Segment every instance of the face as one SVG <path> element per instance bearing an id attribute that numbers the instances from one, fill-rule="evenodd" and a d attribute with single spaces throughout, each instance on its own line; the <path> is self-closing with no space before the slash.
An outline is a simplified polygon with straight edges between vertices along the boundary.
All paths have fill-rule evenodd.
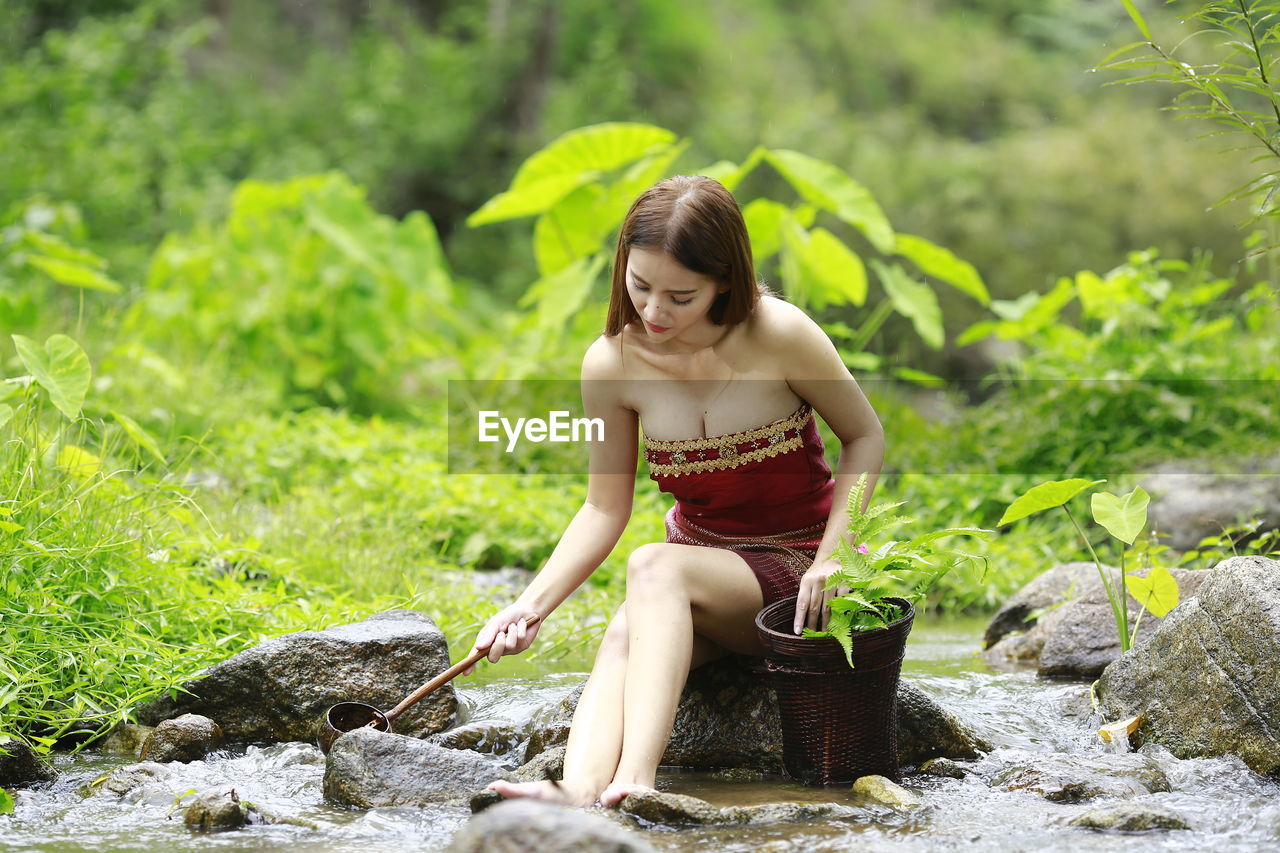
<path id="1" fill-rule="evenodd" d="M 728 287 L 707 276 L 690 271 L 666 252 L 634 246 L 629 252 L 626 275 L 628 293 L 648 335 L 654 339 L 671 340 L 712 325 L 706 315 L 718 294 L 727 291 Z"/>

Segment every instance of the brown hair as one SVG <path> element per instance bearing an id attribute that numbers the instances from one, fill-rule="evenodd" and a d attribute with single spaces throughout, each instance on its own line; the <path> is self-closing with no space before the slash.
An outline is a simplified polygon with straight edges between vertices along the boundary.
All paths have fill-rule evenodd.
<path id="1" fill-rule="evenodd" d="M 760 288 L 756 281 L 748 232 L 741 212 L 732 194 L 717 181 L 701 176 L 675 176 L 661 181 L 639 196 L 628 211 L 619 234 L 605 334 L 614 337 L 639 316 L 626 290 L 625 276 L 631 247 L 636 246 L 663 250 L 690 271 L 707 276 L 728 287 L 727 291 L 718 295 L 708 312 L 708 318 L 717 325 L 740 323 L 751 315 L 759 301 Z"/>

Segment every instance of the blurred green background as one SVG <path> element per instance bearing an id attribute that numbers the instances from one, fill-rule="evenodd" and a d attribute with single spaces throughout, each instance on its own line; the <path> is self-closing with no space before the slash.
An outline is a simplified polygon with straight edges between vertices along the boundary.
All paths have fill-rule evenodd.
<path id="1" fill-rule="evenodd" d="M 9 569 L 0 591 L 0 732 L 52 741 L 120 718 L 132 703 L 269 634 L 336 623 L 393 606 L 418 606 L 438 619 L 459 654 L 487 615 L 517 594 L 492 569 L 538 569 L 584 496 L 586 479 L 525 472 L 497 478 L 447 475 L 445 380 L 575 376 L 582 352 L 601 329 L 617 203 L 667 173 L 728 174 L 750 215 L 761 275 L 819 318 L 858 377 L 879 379 L 873 399 L 890 438 L 883 493 L 906 501 L 921 525 L 994 525 L 1004 505 L 1039 478 L 1115 476 L 1118 491 L 1140 466 L 1191 455 L 1217 457 L 1280 444 L 1272 402 L 1211 382 L 1226 378 L 1275 383 L 1280 357 L 1273 258 L 1249 251 L 1276 242 L 1271 218 L 1241 229 L 1258 199 L 1213 205 L 1260 170 L 1203 122 L 1174 121 L 1168 85 L 1119 85 L 1127 75 L 1095 67 L 1139 35 L 1121 3 L 1101 0 L 528 0 L 315 0 L 287 5 L 229 0 L 7 0 L 0 8 L 0 412 L 0 559 Z M 582 666 L 622 590 L 626 553 L 661 536 L 663 502 L 641 471 L 634 520 L 615 553 L 545 629 L 532 660 L 543 666 Z M 1080 556 L 1075 532 L 1046 516 L 981 545 L 993 566 L 985 576 L 951 575 L 930 600 L 936 610 L 985 611 L 1049 565 Z M 536 154 L 588 138 L 614 144 L 615 161 L 579 164 L 571 187 L 514 215 L 475 216 Z M 822 195 L 831 184 L 864 189 L 889 237 Z M 1146 19 L 1171 44 L 1191 31 L 1172 8 L 1152 5 Z M 568 247 L 549 247 L 540 223 L 576 220 Z M 51 335 L 70 335 L 83 357 L 58 342 L 23 358 L 13 334 L 43 347 Z M 1223 38 L 1187 44 L 1187 60 L 1211 62 Z M 1138 379 L 1121 389 L 1018 381 Z M 1199 565 L 1220 551 L 1163 560 Z"/>

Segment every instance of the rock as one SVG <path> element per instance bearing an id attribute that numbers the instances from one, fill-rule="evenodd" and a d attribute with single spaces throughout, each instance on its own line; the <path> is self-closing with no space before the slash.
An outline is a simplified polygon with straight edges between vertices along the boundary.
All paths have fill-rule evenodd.
<path id="1" fill-rule="evenodd" d="M 83 792 L 89 795 L 106 793 L 118 796 L 123 796 L 140 787 L 158 782 L 163 782 L 171 777 L 173 772 L 168 766 L 154 762 L 143 762 L 141 763 L 119 767 L 112 771 L 100 781 L 91 782 Z"/>
<path id="2" fill-rule="evenodd" d="M 1023 588 L 1000 612 L 1021 613 L 1025 604 L 1013 606 L 1019 600 L 1026 604 L 1043 601 L 1052 591 L 1073 592 L 1076 597 L 1045 613 L 1020 635 L 1004 635 L 984 653 L 989 660 L 1013 660 L 1038 662 L 1038 675 L 1049 677 L 1096 678 L 1109 663 L 1121 655 L 1113 613 L 1095 566 L 1091 563 L 1071 563 L 1056 567 Z M 1182 599 L 1194 595 L 1209 573 L 1176 569 L 1169 570 L 1178 583 Z M 1143 616 L 1136 644 L 1140 645 L 1150 639 L 1161 620 L 1148 612 Z M 1132 596 L 1128 598 L 1131 630 L 1136 623 L 1141 607 Z M 997 622 L 1001 617 L 999 612 L 988 627 L 987 639 L 1000 634 Z M 1119 573 L 1117 569 L 1106 567 L 1113 580 Z M 1035 609 L 1027 609 L 1024 620 L 1035 613 Z M 1006 616 L 1003 623 L 1007 625 L 1012 617 Z"/>
<path id="3" fill-rule="evenodd" d="M 1251 461 L 1236 467 L 1253 474 L 1219 474 L 1210 472 L 1207 462 L 1171 462 L 1157 467 L 1142 477 L 1142 485 L 1153 496 L 1148 511 L 1151 528 L 1168 535 L 1167 543 L 1174 549 L 1185 551 L 1196 547 L 1203 538 L 1220 536 L 1225 528 L 1253 518 L 1262 520 L 1258 532 L 1280 529 L 1280 478 L 1273 473 L 1280 467 L 1280 459 Z M 1271 471 L 1272 475 L 1258 476 L 1259 471 Z"/>
<path id="4" fill-rule="evenodd" d="M 625 796 L 618 805 L 619 810 L 648 823 L 671 826 L 704 825 L 722 822 L 721 809 L 704 800 L 691 796 L 655 791 L 646 791 Z"/>
<path id="5" fill-rule="evenodd" d="M 1179 814 L 1171 810 L 1139 803 L 1122 803 L 1094 809 L 1069 821 L 1069 825 L 1095 829 L 1125 832 L 1143 832 L 1157 830 L 1185 830 L 1190 828 Z"/>
<path id="6" fill-rule="evenodd" d="M 822 802 L 782 802 L 747 806 L 731 807 L 721 809 L 721 823 L 732 824 L 762 824 L 810 821 L 833 818 L 867 817 L 865 810 L 838 803 Z M 788 846 L 787 850 L 794 849 Z"/>
<path id="7" fill-rule="evenodd" d="M 1180 759 L 1235 754 L 1260 775 L 1280 772 L 1280 640 L 1280 561 L 1250 555 L 1221 561 L 1195 596 L 1174 609 L 1147 641 L 1106 668 L 1098 684 L 1098 694 L 1107 717 L 1118 720 L 1141 714 L 1142 722 L 1130 741 L 1159 743 Z"/>
<path id="8" fill-rule="evenodd" d="M 1072 562 L 1058 565 L 1043 572 L 1026 585 L 1000 607 L 990 621 L 984 635 L 984 649 L 990 649 L 998 642 L 1011 634 L 1028 631 L 1037 621 L 1036 615 L 1075 597 L 1090 581 L 1097 582 L 1097 570 L 1092 562 Z M 1039 652 L 1037 648 L 1034 657 L 1038 658 Z"/>
<path id="9" fill-rule="evenodd" d="M 851 788 L 853 793 L 873 802 L 897 808 L 908 808 L 915 807 L 921 804 L 921 799 L 905 788 L 882 776 L 876 775 L 862 776 L 854 782 Z"/>
<path id="10" fill-rule="evenodd" d="M 661 764 L 698 769 L 744 768 L 770 773 L 782 773 L 781 725 L 776 700 L 763 675 L 752 670 L 750 659 L 736 656 L 708 664 L 693 671 L 680 702 L 673 731 Z M 899 757 L 903 765 L 913 765 L 932 757 L 975 758 L 991 746 L 912 684 L 900 679 L 897 700 Z M 581 693 L 581 687 L 549 712 L 536 718 L 525 754 L 526 762 L 551 746 L 565 743 L 574 709 Z"/>
<path id="11" fill-rule="evenodd" d="M 12 738 L 0 745 L 0 787 L 15 787 L 55 780 L 58 775 L 57 770 L 39 758 L 24 741 Z"/>
<path id="12" fill-rule="evenodd" d="M 185 807 L 184 824 L 194 830 L 205 831 L 237 828 L 247 824 L 257 824 L 266 822 L 251 804 L 242 803 L 233 790 L 227 791 L 216 790 L 199 794 Z"/>
<path id="13" fill-rule="evenodd" d="M 582 811 L 525 799 L 502 802 L 474 817 L 454 837 L 446 853 L 657 853 L 643 837 L 600 816 Z"/>
<path id="14" fill-rule="evenodd" d="M 389 710 L 424 682 L 450 666 L 445 638 L 433 621 L 414 610 L 394 610 L 374 615 L 363 621 L 319 631 L 290 634 L 268 640 L 208 669 L 199 677 L 183 685 L 191 694 L 159 699 L 137 708 L 137 718 L 149 725 L 187 713 L 200 714 L 218 720 L 228 740 L 266 742 L 313 741 L 315 727 L 330 706 L 340 701 L 361 701 Z M 405 712 L 395 723 L 397 733 L 421 737 L 446 729 L 457 708 L 451 685 L 445 685 Z"/>
<path id="15" fill-rule="evenodd" d="M 566 749 L 565 744 L 551 748 L 535 757 L 530 761 L 510 773 L 515 781 L 537 781 L 547 779 L 561 780 L 563 776 L 563 766 Z"/>
<path id="16" fill-rule="evenodd" d="M 141 749 L 148 736 L 154 731 L 154 727 L 119 722 L 96 744 L 102 751 L 132 755 L 136 757 L 140 755 Z"/>
<path id="17" fill-rule="evenodd" d="M 1053 802 L 1074 803 L 1100 796 L 1131 797 L 1170 790 L 1168 779 L 1157 763 L 1148 756 L 1133 754 L 1082 755 L 1076 754 L 1053 754 L 1037 758 L 1032 764 L 1011 768 L 1000 774 L 994 783 L 1008 790 L 1027 790 Z"/>
<path id="18" fill-rule="evenodd" d="M 323 786 L 325 797 L 333 803 L 369 808 L 384 806 L 421 806 L 433 804 L 463 805 L 468 803 L 472 792 L 496 778 L 511 779 L 511 775 L 493 762 L 469 751 L 448 749 L 415 738 L 363 728 L 344 734 L 335 741 L 327 757 Z"/>
<path id="19" fill-rule="evenodd" d="M 935 758 L 924 762 L 919 769 L 919 774 L 947 778 L 963 778 L 970 774 L 965 768 L 948 758 Z"/>
<path id="20" fill-rule="evenodd" d="M 523 740 L 523 731 L 515 725 L 480 722 L 465 725 L 432 735 L 427 740 L 431 743 L 450 749 L 467 749 L 478 752 L 497 755 L 506 754 Z"/>
<path id="21" fill-rule="evenodd" d="M 147 738 L 142 747 L 140 757 L 143 761 L 166 762 L 170 761 L 189 762 L 202 759 L 223 745 L 223 732 L 215 722 L 206 717 L 193 714 L 185 714 L 177 718 L 161 722 Z"/>

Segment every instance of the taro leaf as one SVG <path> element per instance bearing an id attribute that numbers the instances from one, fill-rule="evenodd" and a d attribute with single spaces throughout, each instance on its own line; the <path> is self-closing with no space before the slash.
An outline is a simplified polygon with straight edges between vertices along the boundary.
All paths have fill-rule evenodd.
<path id="1" fill-rule="evenodd" d="M 165 465 L 165 458 L 153 436 L 133 419 L 121 413 L 112 411 L 112 414 L 117 421 L 137 446 L 151 454 L 161 465 Z"/>
<path id="2" fill-rule="evenodd" d="M 609 172 L 676 143 L 677 137 L 671 131 L 647 124 L 622 122 L 597 124 L 567 132 L 527 159 L 518 170 L 511 186 L 511 190 L 519 190 L 548 178 L 596 172 Z"/>
<path id="3" fill-rule="evenodd" d="M 48 392 L 54 405 L 72 421 L 79 416 L 91 380 L 91 370 L 89 360 L 82 348 L 70 337 L 60 334 L 50 335 L 42 351 L 32 340 L 14 333 L 13 339 L 20 358 L 26 368 L 40 385 Z"/>
<path id="4" fill-rule="evenodd" d="M 1057 507 L 1065 504 L 1079 493 L 1092 486 L 1105 482 L 1105 480 L 1090 481 L 1085 479 L 1076 478 L 1060 481 L 1052 481 L 1035 486 L 1022 496 L 1015 500 L 1006 510 L 997 525 L 1003 525 L 1026 517 L 1041 511 Z"/>
<path id="5" fill-rule="evenodd" d="M 1149 496 L 1140 486 L 1121 498 L 1109 492 L 1094 493 L 1091 497 L 1091 506 L 1095 521 L 1104 527 L 1113 536 L 1127 544 L 1132 545 L 1146 524 Z"/>
<path id="6" fill-rule="evenodd" d="M 934 349 L 940 349 L 945 341 L 945 334 L 942 312 L 935 293 L 929 285 L 914 278 L 898 264 L 886 265 L 873 259 L 871 263 L 895 310 L 911 320 L 917 333 L 926 344 Z"/>
<path id="7" fill-rule="evenodd" d="M 757 146 L 742 164 L 738 165 L 726 160 L 721 160 L 700 169 L 693 170 L 692 174 L 708 177 L 719 182 L 731 192 L 735 190 L 737 186 L 763 159 L 766 152 L 765 148 Z"/>
<path id="8" fill-rule="evenodd" d="M 921 271 L 950 285 L 984 304 L 990 303 L 990 296 L 977 270 L 970 264 L 957 257 L 950 251 L 919 236 L 897 233 L 895 239 L 895 249 L 896 253 L 911 260 Z"/>
<path id="9" fill-rule="evenodd" d="M 69 474 L 82 479 L 90 477 L 102 467 L 100 458 L 93 454 L 75 445 L 64 445 L 59 451 L 56 457 L 56 465 Z"/>
<path id="10" fill-rule="evenodd" d="M 83 264 L 57 258 L 32 255 L 27 257 L 27 263 L 40 270 L 59 283 L 69 286 L 118 294 L 122 289 L 121 285 L 97 270 Z"/>
<path id="11" fill-rule="evenodd" d="M 1155 567 L 1149 571 L 1146 577 L 1130 574 L 1125 577 L 1126 588 L 1131 595 L 1150 612 L 1157 617 L 1162 618 L 1178 605 L 1180 596 L 1177 583 L 1169 571 L 1163 567 Z"/>
<path id="12" fill-rule="evenodd" d="M 15 803 L 13 797 L 7 790 L 0 788 L 0 816 L 14 813 Z"/>
<path id="13" fill-rule="evenodd" d="M 876 249 L 887 254 L 893 251 L 895 243 L 894 232 L 878 203 L 868 189 L 835 165 L 792 150 L 769 150 L 765 157 L 782 175 L 805 201 L 831 213 L 860 230 Z"/>
<path id="14" fill-rule="evenodd" d="M 754 257 L 757 264 L 777 253 L 782 245 L 781 227 L 788 213 L 787 207 L 770 199 L 760 198 L 749 202 L 743 210 L 743 216 L 749 232 Z"/>

